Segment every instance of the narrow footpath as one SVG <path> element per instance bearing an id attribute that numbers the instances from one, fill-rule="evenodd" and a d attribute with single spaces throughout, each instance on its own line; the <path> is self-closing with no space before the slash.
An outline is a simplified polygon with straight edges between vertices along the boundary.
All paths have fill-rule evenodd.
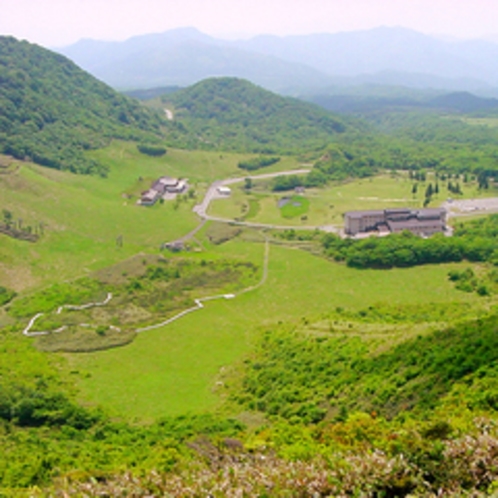
<path id="1" fill-rule="evenodd" d="M 262 276 L 259 282 L 255 285 L 242 290 L 236 294 L 224 294 L 194 299 L 195 306 L 187 309 L 171 317 L 164 321 L 144 327 L 139 328 L 134 331 L 140 333 L 163 327 L 193 312 L 204 308 L 204 302 L 220 299 L 233 299 L 240 295 L 257 289 L 263 285 L 266 281 L 268 274 L 269 255 L 270 245 L 268 238 L 264 235 L 265 241 L 264 258 Z M 33 337 L 63 332 L 69 327 L 63 326 L 57 329 L 46 331 L 30 331 L 35 323 L 45 313 L 38 313 L 32 318 L 24 329 L 23 334 L 28 337 Z M 63 305 L 58 308 L 56 314 L 60 314 L 64 309 L 73 310 L 79 310 L 88 309 L 95 307 L 105 306 L 112 298 L 112 294 L 109 292 L 106 298 L 103 302 L 94 302 L 83 305 Z M 90 327 L 90 324 L 78 324 L 78 326 L 85 327 Z M 119 327 L 110 326 L 113 330 L 120 331 Z"/>

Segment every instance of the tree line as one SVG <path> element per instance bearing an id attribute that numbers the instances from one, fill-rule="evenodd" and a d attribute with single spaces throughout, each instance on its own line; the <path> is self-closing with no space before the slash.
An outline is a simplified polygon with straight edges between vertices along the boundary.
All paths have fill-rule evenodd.
<path id="1" fill-rule="evenodd" d="M 363 240 L 343 239 L 333 234 L 326 234 L 321 241 L 326 254 L 338 261 L 343 261 L 349 266 L 359 268 L 380 268 L 407 267 L 428 264 L 455 262 L 466 260 L 474 262 L 485 262 L 498 263 L 498 242 L 495 236 L 490 236 L 498 227 L 498 216 L 494 215 L 485 221 L 479 220 L 460 225 L 456 229 L 453 237 L 446 237 L 440 233 L 426 239 L 421 238 L 409 232 L 404 232 L 390 235 L 386 237 L 371 237 Z"/>

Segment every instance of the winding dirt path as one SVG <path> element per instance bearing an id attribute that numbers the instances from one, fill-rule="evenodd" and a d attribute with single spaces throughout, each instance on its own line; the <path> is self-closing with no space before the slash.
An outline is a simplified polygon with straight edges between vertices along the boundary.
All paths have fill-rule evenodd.
<path id="1" fill-rule="evenodd" d="M 23 331 L 23 335 L 30 337 L 36 336 L 47 335 L 51 333 L 56 333 L 61 332 L 67 329 L 67 326 L 63 326 L 57 329 L 50 331 L 35 331 L 31 332 L 31 329 L 39 318 L 45 314 L 43 313 L 38 313 L 31 319 L 26 327 Z M 104 306 L 113 298 L 112 293 L 108 293 L 106 299 L 101 302 L 94 302 L 88 303 L 84 305 L 63 305 L 58 308 L 55 314 L 60 314 L 64 309 L 75 310 L 81 310 Z M 79 324 L 83 326 L 87 326 L 87 324 Z"/>
<path id="2" fill-rule="evenodd" d="M 136 332 L 139 333 L 162 327 L 175 321 L 192 312 L 200 310 L 204 307 L 203 302 L 220 299 L 233 299 L 240 295 L 257 289 L 262 286 L 266 282 L 268 274 L 270 244 L 268 239 L 265 235 L 265 246 L 262 277 L 258 283 L 245 289 L 240 291 L 236 294 L 224 294 L 195 299 L 194 300 L 195 306 L 187 309 L 168 319 L 163 322 L 137 329 Z"/>
<path id="3" fill-rule="evenodd" d="M 240 295 L 257 289 L 263 285 L 267 281 L 268 272 L 270 245 L 268 238 L 263 234 L 265 241 L 263 268 L 262 277 L 258 283 L 243 290 L 234 295 L 230 293 L 194 299 L 195 306 L 191 307 L 164 321 L 148 326 L 139 328 L 134 331 L 140 333 L 163 327 L 183 317 L 192 312 L 200 310 L 204 308 L 204 302 L 220 299 L 233 299 Z M 63 326 L 57 329 L 49 331 L 30 331 L 35 323 L 45 313 L 37 313 L 30 321 L 23 331 L 23 335 L 29 337 L 33 337 L 63 332 L 69 327 Z M 106 299 L 101 302 L 94 302 L 83 305 L 65 305 L 61 306 L 57 309 L 56 314 L 60 314 L 64 309 L 73 310 L 79 310 L 88 309 L 93 307 L 104 306 L 112 299 L 112 293 L 108 293 Z M 88 327 L 90 324 L 80 324 L 78 325 Z M 116 326 L 112 328 L 119 330 Z"/>

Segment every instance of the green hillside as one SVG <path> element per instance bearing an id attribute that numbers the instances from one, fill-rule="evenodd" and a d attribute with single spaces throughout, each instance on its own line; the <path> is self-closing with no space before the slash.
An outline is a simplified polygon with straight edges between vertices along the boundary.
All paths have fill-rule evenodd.
<path id="1" fill-rule="evenodd" d="M 489 382 L 487 393 L 477 393 L 479 379 L 482 386 L 496 377 L 496 363 L 498 358 L 495 350 L 497 315 L 465 322 L 454 327 L 416 336 L 394 346 L 388 343 L 379 347 L 379 336 L 367 335 L 369 317 L 379 320 L 377 308 L 362 311 L 356 318 L 363 316 L 364 323 L 356 323 L 353 330 L 341 330 L 339 323 L 340 314 L 329 317 L 332 324 L 327 331 L 324 323 L 311 324 L 306 333 L 278 329 L 265 334 L 254 357 L 248 364 L 243 382 L 233 394 L 234 399 L 248 407 L 295 421 L 316 422 L 331 414 L 342 417 L 351 410 L 374 411 L 388 418 L 415 408 L 419 412 L 432 408 L 461 381 L 465 379 L 467 402 L 488 410 L 496 410 L 496 388 Z M 429 315 L 429 309 L 420 307 L 421 315 Z M 411 322 L 404 332 L 415 329 L 416 325 Z M 388 338 L 388 325 L 384 324 L 384 335 Z M 384 314 L 394 311 L 386 308 Z M 404 327 L 399 320 L 398 328 Z"/>
<path id="2" fill-rule="evenodd" d="M 305 102 L 279 96 L 241 79 L 231 78 L 213 78 L 201 82 L 188 88 L 163 97 L 163 103 L 174 108 L 176 121 L 188 129 L 188 140 L 182 144 L 190 148 L 204 148 L 265 153 L 293 153 L 322 148 L 354 127 L 343 119 Z"/>
<path id="3" fill-rule="evenodd" d="M 28 158 L 37 163 L 49 167 L 76 172 L 106 174 L 106 167 L 85 157 L 82 151 L 105 146 L 113 138 L 137 140 L 153 140 L 160 135 L 162 122 L 159 116 L 130 99 L 121 95 L 80 69 L 73 63 L 64 57 L 35 45 L 9 37 L 0 37 L 0 151 L 20 159 Z"/>
<path id="4" fill-rule="evenodd" d="M 0 496 L 257 496 L 261 497 L 358 496 L 373 498 L 407 496 L 488 496 L 498 491 L 498 335 L 498 216 L 483 216 L 488 210 L 464 212 L 480 219 L 451 224 L 454 236 L 420 239 L 407 234 L 357 241 L 322 232 L 337 229 L 346 210 L 420 205 L 423 200 L 438 206 L 451 193 L 455 201 L 496 196 L 493 129 L 434 116 L 434 138 L 423 127 L 427 117 L 405 116 L 409 127 L 403 131 L 401 118 L 390 131 L 386 116 L 384 135 L 306 104 L 276 96 L 244 81 L 231 78 L 211 79 L 152 102 L 168 120 L 109 89 L 63 58 L 27 43 L 4 37 L 0 49 L 0 470 Z M 138 204 L 141 194 L 162 175 L 188 180 L 188 190 L 161 199 L 149 208 Z M 232 191 L 205 208 L 213 219 L 199 220 L 199 206 L 224 179 Z M 297 195 L 283 192 L 304 179 L 306 188 Z M 301 171 L 318 156 L 316 167 L 307 177 Z M 257 178 L 258 170 L 285 176 Z M 168 145 L 166 154 L 153 153 Z"/>

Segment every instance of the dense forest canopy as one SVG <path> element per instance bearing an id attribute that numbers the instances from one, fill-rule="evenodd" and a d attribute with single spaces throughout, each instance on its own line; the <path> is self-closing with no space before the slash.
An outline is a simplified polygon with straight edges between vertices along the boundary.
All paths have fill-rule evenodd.
<path id="1" fill-rule="evenodd" d="M 354 127 L 348 121 L 310 104 L 294 99 L 281 97 L 244 80 L 233 78 L 212 78 L 162 98 L 164 103 L 175 107 L 175 117 L 188 131 L 187 137 L 178 136 L 179 141 L 183 140 L 186 147 L 243 151 L 259 153 L 299 153 L 307 150 L 320 149 Z"/>
<path id="2" fill-rule="evenodd" d="M 94 173 L 105 174 L 106 168 L 87 158 L 82 151 L 104 146 L 113 138 L 139 140 L 146 138 L 150 141 L 158 138 L 163 123 L 159 116 L 132 100 L 119 94 L 83 71 L 66 58 L 35 45 L 9 37 L 0 37 L 0 151 L 20 159 L 30 159 L 42 165 L 82 173 Z"/>

